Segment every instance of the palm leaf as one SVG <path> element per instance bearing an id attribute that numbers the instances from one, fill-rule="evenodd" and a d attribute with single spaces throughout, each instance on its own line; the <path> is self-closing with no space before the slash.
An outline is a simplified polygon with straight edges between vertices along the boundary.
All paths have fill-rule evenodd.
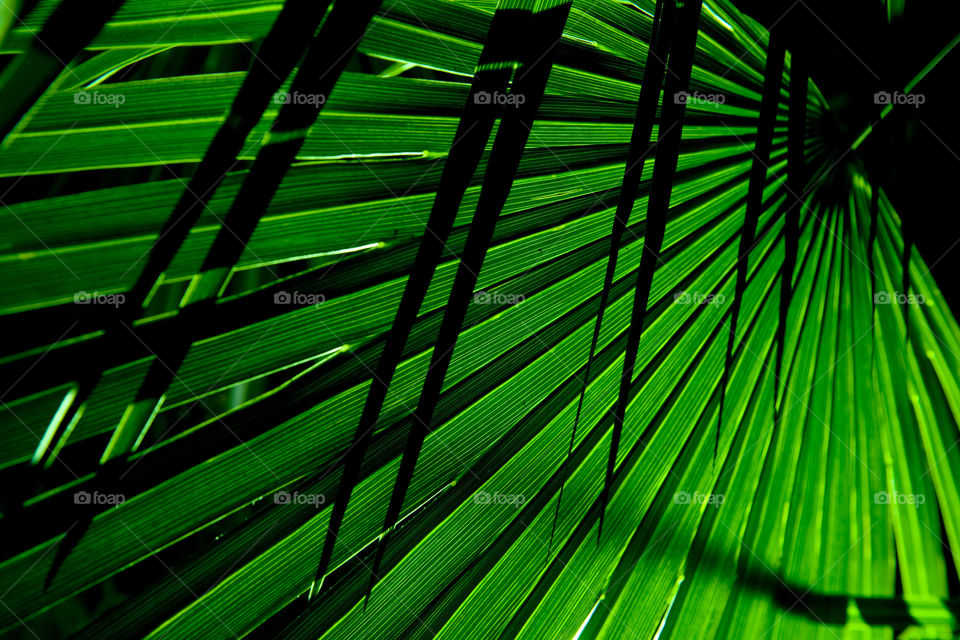
<path id="1" fill-rule="evenodd" d="M 122 2 L 90 8 L 69 0 L 40 0 L 1 20 L 0 319 L 8 339 L 0 356 L 4 553 L 0 561 L 0 629 L 11 637 L 141 638 L 674 638 L 945 637 L 957 627 L 952 588 L 960 550 L 960 329 L 886 193 L 849 149 L 837 149 L 824 132 L 830 108 L 779 32 L 769 33 L 728 1 L 474 0 Z"/>

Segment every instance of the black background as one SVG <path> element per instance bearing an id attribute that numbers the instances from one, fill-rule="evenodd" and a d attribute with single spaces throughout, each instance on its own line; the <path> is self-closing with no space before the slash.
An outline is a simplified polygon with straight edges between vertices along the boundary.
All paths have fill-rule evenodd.
<path id="1" fill-rule="evenodd" d="M 960 32 L 958 2 L 907 0 L 904 13 L 888 22 L 885 2 L 876 0 L 735 0 L 735 5 L 768 28 L 775 24 L 787 32 L 790 51 L 805 56 L 810 74 L 829 102 L 838 122 L 832 143 L 842 154 L 868 125 L 879 118 L 881 107 L 874 104 L 874 92 L 900 90 Z M 960 185 L 960 133 L 956 119 L 960 116 L 960 44 L 910 92 L 925 95 L 925 103 L 918 107 L 906 105 L 895 107 L 847 161 L 858 155 L 874 180 L 884 189 L 905 224 L 907 236 L 915 243 L 956 317 L 960 316 L 960 228 L 957 189 Z"/>

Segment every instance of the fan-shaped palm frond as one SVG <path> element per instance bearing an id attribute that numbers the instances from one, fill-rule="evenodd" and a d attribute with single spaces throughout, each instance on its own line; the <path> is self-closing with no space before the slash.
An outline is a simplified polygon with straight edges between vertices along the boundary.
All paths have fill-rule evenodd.
<path id="1" fill-rule="evenodd" d="M 958 613 L 949 589 L 960 551 L 960 330 L 917 250 L 904 241 L 895 207 L 847 149 L 834 149 L 821 132 L 829 107 L 776 30 L 772 35 L 725 0 L 415 0 L 90 2 L 43 0 L 22 6 L 1 42 L 0 317 L 6 339 L 0 363 L 4 552 L 0 565 L 0 627 L 14 637 L 139 638 L 760 638 L 948 636 Z"/>

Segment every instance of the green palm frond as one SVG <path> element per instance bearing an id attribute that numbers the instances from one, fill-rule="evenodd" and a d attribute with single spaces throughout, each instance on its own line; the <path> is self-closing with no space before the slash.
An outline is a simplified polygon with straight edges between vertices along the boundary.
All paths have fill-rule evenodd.
<path id="1" fill-rule="evenodd" d="M 4 476 L 4 553 L 0 562 L 0 629 L 11 637 L 132 638 L 813 638 L 948 637 L 959 626 L 950 584 L 960 563 L 960 329 L 886 194 L 850 149 L 836 149 L 824 133 L 829 106 L 777 31 L 771 34 L 727 0 L 414 0 L 89 2 L 38 0 L 0 27 L 0 319 L 7 337 L 0 359 L 0 471 Z"/>

